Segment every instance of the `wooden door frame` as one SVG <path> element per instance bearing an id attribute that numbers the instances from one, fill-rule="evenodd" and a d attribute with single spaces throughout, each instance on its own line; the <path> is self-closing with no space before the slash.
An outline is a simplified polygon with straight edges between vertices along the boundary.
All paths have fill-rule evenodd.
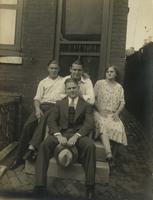
<path id="1" fill-rule="evenodd" d="M 102 31 L 100 43 L 100 54 L 99 61 L 100 59 L 99 66 L 98 76 L 97 78 L 99 79 L 104 77 L 104 73 L 105 69 L 109 63 L 110 59 L 110 54 L 111 40 L 112 26 L 113 8 L 113 1 L 115 0 L 103 0 L 102 23 Z M 59 60 L 60 52 L 60 44 L 61 30 L 62 20 L 62 16 L 63 0 L 58 0 L 57 2 L 57 6 L 56 25 L 56 30 L 55 49 L 55 58 L 58 62 Z"/>
<path id="2" fill-rule="evenodd" d="M 99 70 L 98 77 L 99 79 L 104 77 L 105 75 L 105 71 L 106 67 L 110 64 L 110 54 L 111 42 L 112 26 L 113 10 L 113 6 L 114 0 L 103 0 L 103 8 L 102 23 L 102 27 L 101 42 L 100 57 Z"/>

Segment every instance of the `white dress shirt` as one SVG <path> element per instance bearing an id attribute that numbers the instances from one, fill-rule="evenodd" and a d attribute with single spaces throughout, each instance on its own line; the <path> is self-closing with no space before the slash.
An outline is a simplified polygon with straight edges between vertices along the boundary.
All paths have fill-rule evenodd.
<path id="1" fill-rule="evenodd" d="M 75 98 L 74 99 L 74 107 L 76 110 L 76 108 L 78 101 L 79 98 L 77 97 Z M 68 97 L 68 104 L 70 107 L 72 100 L 72 98 Z"/>
<path id="2" fill-rule="evenodd" d="M 48 77 L 44 79 L 41 81 L 40 82 L 37 89 L 36 96 L 35 95 L 34 100 L 38 100 L 41 103 L 47 102 L 48 103 L 56 103 L 57 100 L 61 100 L 63 97 L 62 93 L 63 95 L 65 92 L 63 85 L 64 87 L 64 78 L 59 76 L 55 79 L 51 79 L 48 75 Z"/>

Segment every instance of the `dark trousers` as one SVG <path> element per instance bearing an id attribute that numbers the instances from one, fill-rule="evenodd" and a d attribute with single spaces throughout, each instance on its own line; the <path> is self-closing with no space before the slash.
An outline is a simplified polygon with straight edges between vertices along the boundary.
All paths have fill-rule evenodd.
<path id="1" fill-rule="evenodd" d="M 85 172 L 86 181 L 86 185 L 89 186 L 94 186 L 95 182 L 95 176 L 96 164 L 95 147 L 94 142 L 89 138 L 85 136 L 78 139 L 76 146 L 78 150 L 79 156 L 79 161 L 81 162 Z M 36 186 L 46 186 L 47 184 L 47 172 L 50 158 L 53 157 L 55 147 L 58 145 L 58 141 L 56 137 L 55 136 L 49 135 L 41 144 L 39 148 L 39 149 L 36 162 Z"/>
<path id="2" fill-rule="evenodd" d="M 41 134 L 45 134 L 45 130 L 48 117 L 50 112 L 54 109 L 55 105 L 50 103 L 45 103 L 41 105 L 40 106 L 40 107 L 44 114 L 43 118 L 42 116 L 39 122 L 38 121 L 36 117 L 35 112 L 34 112 L 31 114 L 26 122 L 23 127 L 21 135 L 19 142 L 18 151 L 17 149 L 16 159 L 19 160 L 23 157 L 29 145 L 29 143 L 35 132 L 35 131 L 38 132 L 38 129 Z M 41 135 L 40 137 L 42 137 Z"/>

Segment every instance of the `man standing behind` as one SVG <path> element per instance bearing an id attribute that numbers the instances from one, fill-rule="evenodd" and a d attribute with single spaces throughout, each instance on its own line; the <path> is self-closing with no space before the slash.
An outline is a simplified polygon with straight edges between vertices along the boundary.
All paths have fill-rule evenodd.
<path id="1" fill-rule="evenodd" d="M 48 115 L 49 111 L 51 113 L 55 106 L 56 101 L 61 99 L 61 94 L 66 91 L 63 91 L 63 89 L 64 79 L 58 75 L 59 71 L 59 66 L 55 60 L 48 64 L 48 76 L 39 83 L 37 90 L 36 95 L 34 98 L 34 105 L 35 111 L 30 115 L 28 119 L 24 125 L 19 142 L 18 150 L 15 159 L 10 167 L 10 169 L 14 169 L 24 162 L 23 157 L 29 145 L 29 143 L 35 131 L 43 132 L 46 127 L 46 122 Z"/>
<path id="2" fill-rule="evenodd" d="M 78 82 L 79 87 L 80 95 L 82 95 L 83 99 L 89 103 L 90 104 L 94 104 L 95 100 L 94 90 L 93 89 L 93 85 L 91 81 L 88 77 L 84 77 L 84 71 L 83 66 L 79 59 L 72 63 L 72 64 L 70 68 L 70 73 L 71 73 L 70 75 L 65 77 L 65 80 L 70 77 L 74 79 Z"/>
<path id="3" fill-rule="evenodd" d="M 95 150 L 95 146 L 92 140 L 88 137 L 89 133 L 93 130 L 94 126 L 92 106 L 86 102 L 83 98 L 79 96 L 79 89 L 78 82 L 72 78 L 68 78 L 65 82 L 65 89 L 67 96 L 56 104 L 56 109 L 54 113 L 50 113 L 48 120 L 49 134 L 47 138 L 40 145 L 37 157 L 36 164 L 36 185 L 34 189 L 35 191 L 40 193 L 45 192 L 47 184 L 47 172 L 50 158 L 53 156 L 55 148 L 58 144 L 70 146 L 74 146 L 75 145 L 78 150 L 79 154 L 79 158 L 85 171 L 86 184 L 87 194 L 87 199 L 94 199 L 95 171 L 96 165 Z"/>

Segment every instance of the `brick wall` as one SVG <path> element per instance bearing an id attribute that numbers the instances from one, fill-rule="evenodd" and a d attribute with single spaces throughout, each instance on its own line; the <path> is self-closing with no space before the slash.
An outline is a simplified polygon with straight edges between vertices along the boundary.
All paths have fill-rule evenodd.
<path id="1" fill-rule="evenodd" d="M 55 28 L 56 6 L 57 0 L 24 0 L 23 12 L 22 35 L 22 45 L 23 61 L 22 65 L 0 64 L 0 90 L 3 90 L 11 92 L 22 93 L 24 96 L 24 106 L 25 110 L 30 111 L 32 107 L 32 99 L 35 94 L 37 85 L 39 81 L 47 75 L 46 66 L 49 60 L 52 59 L 54 50 Z M 122 70 L 124 65 L 125 43 L 126 34 L 127 6 L 128 0 L 114 0 L 114 12 L 113 17 L 112 36 L 110 58 L 111 63 L 118 65 Z"/>
<path id="2" fill-rule="evenodd" d="M 29 111 L 32 106 L 32 99 L 35 94 L 37 85 L 39 81 L 47 75 L 46 66 L 49 60 L 53 58 L 54 40 L 55 32 L 56 0 L 24 0 L 23 11 L 22 36 L 22 41 L 23 65 L 16 65 L 0 64 L 0 90 L 6 90 L 6 91 L 22 93 L 24 96 L 24 108 Z"/>
<path id="3" fill-rule="evenodd" d="M 112 29 L 111 44 L 110 59 L 110 63 L 118 66 L 121 74 L 121 75 L 122 80 L 124 76 L 125 58 L 125 53 L 126 37 L 126 33 L 127 27 L 126 29 L 127 24 L 128 6 L 128 0 L 114 0 L 113 14 Z"/>

